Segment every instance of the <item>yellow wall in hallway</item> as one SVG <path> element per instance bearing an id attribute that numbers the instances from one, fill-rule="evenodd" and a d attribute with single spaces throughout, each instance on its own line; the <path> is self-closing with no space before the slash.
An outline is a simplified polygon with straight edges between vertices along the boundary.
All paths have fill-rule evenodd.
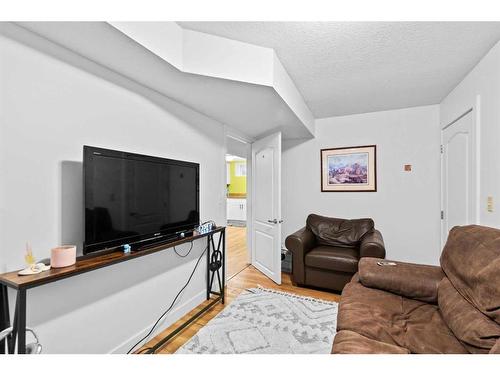
<path id="1" fill-rule="evenodd" d="M 246 194 L 246 176 L 236 176 L 236 164 L 246 164 L 246 161 L 229 161 L 230 167 L 230 183 L 228 186 L 228 194 Z"/>

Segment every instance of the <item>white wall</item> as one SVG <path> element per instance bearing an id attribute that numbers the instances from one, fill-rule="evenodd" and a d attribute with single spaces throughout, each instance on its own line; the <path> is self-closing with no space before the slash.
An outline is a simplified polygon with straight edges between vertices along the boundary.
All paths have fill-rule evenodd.
<path id="1" fill-rule="evenodd" d="M 500 212 L 497 208 L 500 197 L 500 150 L 499 146 L 500 136 L 500 43 L 497 43 L 488 53 L 464 79 L 442 102 L 440 106 L 440 123 L 442 128 L 473 107 L 476 121 L 476 126 L 479 136 L 479 161 L 478 165 L 479 177 L 479 223 L 487 226 L 500 227 Z M 487 196 L 493 196 L 495 207 L 493 212 L 487 212 Z"/>
<path id="2" fill-rule="evenodd" d="M 82 145 L 89 145 L 191 161 L 200 163 L 201 218 L 223 223 L 225 216 L 222 189 L 224 178 L 224 133 L 222 125 L 208 119 L 202 128 L 186 123 L 159 106 L 132 92 L 4 37 L 0 37 L 0 226 L 1 247 L 0 272 L 22 267 L 25 241 L 31 241 L 37 259 L 49 256 L 49 248 L 62 243 L 81 243 L 83 238 L 82 181 Z M 200 240 L 188 258 L 180 259 L 170 250 L 71 278 L 28 291 L 28 307 L 27 324 L 38 331 L 45 353 L 98 353 L 127 350 L 146 330 L 169 304 L 188 276 L 206 243 Z M 170 324 L 204 299 L 205 266 L 203 261 L 191 284 L 164 325 Z"/>
<path id="3" fill-rule="evenodd" d="M 377 228 L 383 233 L 388 259 L 431 264 L 437 264 L 440 253 L 440 155 L 439 106 L 436 105 L 315 120 L 316 138 L 308 141 L 288 141 L 284 143 L 283 162 L 283 238 L 305 225 L 306 216 L 311 212 L 333 217 L 348 218 L 373 217 Z M 364 145 L 377 144 L 377 192 L 320 192 L 320 149 Z M 403 172 L 403 164 L 413 164 L 412 172 Z"/>

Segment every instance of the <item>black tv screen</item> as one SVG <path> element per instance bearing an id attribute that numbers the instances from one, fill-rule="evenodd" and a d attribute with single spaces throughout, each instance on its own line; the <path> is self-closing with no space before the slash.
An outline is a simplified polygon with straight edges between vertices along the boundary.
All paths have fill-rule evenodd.
<path id="1" fill-rule="evenodd" d="M 199 222 L 199 164 L 86 146 L 84 146 L 84 167 L 85 232 L 84 253 L 115 247 L 122 245 L 143 242 L 149 239 L 164 238 L 184 230 L 193 229 Z"/>

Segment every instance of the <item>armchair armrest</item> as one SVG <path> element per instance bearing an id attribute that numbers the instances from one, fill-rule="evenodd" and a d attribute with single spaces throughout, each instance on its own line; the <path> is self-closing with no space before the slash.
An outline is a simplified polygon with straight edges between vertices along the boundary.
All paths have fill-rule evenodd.
<path id="1" fill-rule="evenodd" d="M 304 284 L 305 280 L 305 265 L 304 260 L 306 253 L 314 247 L 316 242 L 316 238 L 312 231 L 305 227 L 287 237 L 285 242 L 286 248 L 292 252 L 292 277 L 294 282 L 298 284 Z"/>
<path id="2" fill-rule="evenodd" d="M 375 258 L 362 258 L 359 263 L 359 274 L 360 282 L 365 286 L 385 290 L 408 298 L 415 299 L 430 303 L 436 303 L 438 285 L 444 276 L 442 269 L 437 266 L 424 265 L 396 262 L 396 266 L 380 266 L 376 263 L 381 260 Z"/>
<path id="3" fill-rule="evenodd" d="M 375 230 L 369 233 L 368 233 L 362 238 L 360 246 L 360 258 L 364 257 L 385 258 L 385 248 L 383 238 L 381 234 L 378 230 Z"/>

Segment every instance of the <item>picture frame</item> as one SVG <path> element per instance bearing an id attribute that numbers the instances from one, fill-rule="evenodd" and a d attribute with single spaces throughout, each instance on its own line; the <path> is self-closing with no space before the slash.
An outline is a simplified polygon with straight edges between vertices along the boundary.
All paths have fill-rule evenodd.
<path id="1" fill-rule="evenodd" d="M 357 146 L 322 149 L 320 150 L 321 158 L 321 192 L 377 192 L 377 180 L 376 145 L 366 145 L 364 146 Z"/>

